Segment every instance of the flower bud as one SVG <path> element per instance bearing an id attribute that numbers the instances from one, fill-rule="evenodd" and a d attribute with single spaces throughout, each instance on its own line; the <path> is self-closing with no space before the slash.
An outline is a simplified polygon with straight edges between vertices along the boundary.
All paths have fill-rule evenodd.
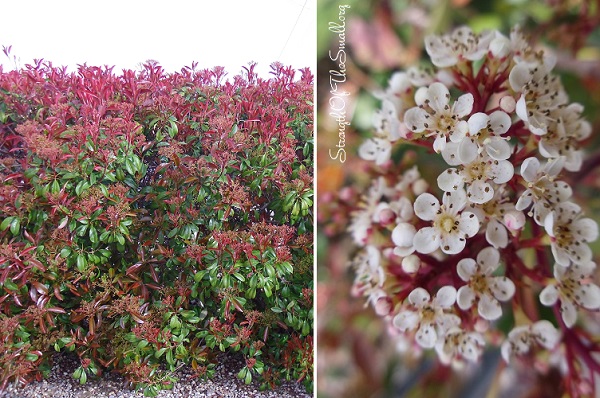
<path id="1" fill-rule="evenodd" d="M 526 221 L 523 213 L 519 211 L 508 211 L 504 216 L 504 223 L 506 227 L 513 231 L 522 229 Z"/>
<path id="2" fill-rule="evenodd" d="M 417 272 L 419 270 L 421 262 L 418 256 L 412 254 L 408 256 L 403 258 L 402 263 L 401 262 L 403 271 L 407 273 L 408 274 L 413 274 Z"/>
<path id="3" fill-rule="evenodd" d="M 500 108 L 507 113 L 511 113 L 515 110 L 516 104 L 516 103 L 515 99 L 511 96 L 505 96 L 500 99 Z"/>

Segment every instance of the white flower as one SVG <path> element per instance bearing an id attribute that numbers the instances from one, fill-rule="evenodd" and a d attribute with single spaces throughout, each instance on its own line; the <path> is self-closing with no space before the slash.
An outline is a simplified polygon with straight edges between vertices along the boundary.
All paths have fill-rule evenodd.
<path id="1" fill-rule="evenodd" d="M 415 133 L 422 133 L 427 137 L 435 135 L 436 136 L 433 147 L 438 152 L 442 151 L 446 145 L 447 137 L 454 142 L 458 142 L 464 138 L 468 130 L 468 126 L 467 122 L 461 119 L 468 115 L 472 110 L 474 98 L 472 94 L 468 93 L 459 97 L 455 103 L 450 106 L 450 96 L 448 88 L 442 83 L 436 82 L 425 88 L 418 90 L 415 96 L 416 102 L 420 106 L 408 109 L 404 116 L 404 121 L 408 129 Z"/>
<path id="2" fill-rule="evenodd" d="M 596 222 L 590 218 L 582 218 L 581 208 L 577 205 L 571 202 L 564 202 L 557 206 L 554 211 L 548 214 L 545 219 L 544 226 L 551 239 L 551 249 L 557 263 L 563 266 L 567 266 L 572 262 L 576 264 L 581 264 L 586 263 L 592 260 L 592 252 L 586 242 L 591 242 L 596 240 L 598 236 L 598 226 Z"/>
<path id="3" fill-rule="evenodd" d="M 378 165 L 382 165 L 391 159 L 392 146 L 391 142 L 387 139 L 373 137 L 368 139 L 359 147 L 358 152 L 359 156 L 363 159 L 370 161 L 374 161 Z"/>
<path id="4" fill-rule="evenodd" d="M 466 164 L 474 161 L 483 150 L 494 160 L 505 160 L 509 158 L 511 154 L 511 148 L 508 142 L 508 138 L 500 137 L 507 132 L 511 125 L 511 119 L 509 115 L 502 111 L 495 111 L 489 115 L 479 112 L 474 114 L 468 119 L 469 133 L 469 137 L 464 138 L 460 143 L 458 149 L 458 155 L 462 163 Z"/>
<path id="5" fill-rule="evenodd" d="M 414 207 L 415 214 L 421 219 L 432 222 L 432 226 L 422 228 L 414 234 L 413 244 L 416 251 L 427 254 L 434 252 L 438 247 L 446 254 L 455 254 L 461 252 L 466 244 L 466 239 L 475 235 L 479 230 L 479 221 L 473 213 L 463 210 L 467 203 L 466 194 L 462 189 L 457 191 L 444 193 L 442 206 L 434 196 L 428 193 L 423 193 L 415 200 Z"/>
<path id="6" fill-rule="evenodd" d="M 557 158 L 563 156 L 565 157 L 564 167 L 570 171 L 579 171 L 581 167 L 583 159 L 582 151 L 579 147 L 579 143 L 589 137 L 592 131 L 590 123 L 580 118 L 584 106 L 574 103 L 560 108 L 551 115 L 557 121 L 552 124 L 547 133 L 541 137 L 539 144 L 539 150 L 541 155 L 547 158 Z"/>
<path id="7" fill-rule="evenodd" d="M 592 262 L 581 264 L 574 264 L 569 267 L 565 267 L 555 264 L 554 271 L 555 282 L 545 287 L 540 294 L 540 301 L 547 306 L 553 306 L 559 299 L 561 303 L 561 312 L 564 323 L 568 327 L 572 327 L 575 323 L 577 315 L 577 306 L 590 310 L 596 310 L 600 309 L 600 287 L 593 283 L 593 275 L 596 265 Z"/>
<path id="8" fill-rule="evenodd" d="M 522 355 L 529 352 L 530 346 L 536 342 L 548 350 L 554 349 L 560 340 L 560 333 L 548 320 L 541 320 L 531 325 L 525 326 L 519 326 L 510 331 L 507 340 L 501 345 L 501 355 L 508 364 L 512 355 Z"/>
<path id="9" fill-rule="evenodd" d="M 371 302 L 374 306 L 378 299 L 385 295 L 382 289 L 385 279 L 385 272 L 381 264 L 381 255 L 378 249 L 374 246 L 368 245 L 365 249 L 358 254 L 353 261 L 356 274 L 352 290 L 355 295 L 360 296 L 365 296 L 368 298 L 367 303 Z"/>
<path id="10" fill-rule="evenodd" d="M 491 158 L 485 152 L 478 155 L 474 160 L 467 164 L 459 166 L 458 168 L 450 168 L 441 173 L 437 178 L 438 186 L 447 193 L 461 189 L 467 184 L 466 191 L 469 202 L 481 204 L 485 203 L 493 198 L 495 190 L 495 184 L 503 184 L 511 180 L 514 174 L 514 168 L 511 162 L 507 160 L 495 160 Z"/>
<path id="11" fill-rule="evenodd" d="M 518 211 L 527 209 L 533 202 L 533 207 L 529 215 L 532 216 L 538 225 L 542 225 L 547 215 L 559 204 L 565 201 L 571 197 L 572 193 L 571 187 L 567 183 L 555 180 L 562 169 L 564 164 L 564 158 L 558 158 L 553 160 L 547 161 L 542 169 L 538 158 L 532 157 L 524 160 L 521 166 L 521 175 L 525 181 L 527 188 L 519 198 L 515 206 Z"/>
<path id="12" fill-rule="evenodd" d="M 352 234 L 354 242 L 358 245 L 363 246 L 366 244 L 370 235 L 375 216 L 379 209 L 379 205 L 383 197 L 393 194 L 393 192 L 387 185 L 386 180 L 382 177 L 381 177 L 374 181 L 362 199 L 361 204 L 361 209 L 356 211 L 352 215 L 352 220 L 348 229 Z"/>
<path id="13" fill-rule="evenodd" d="M 552 122 L 551 113 L 566 103 L 567 97 L 560 81 L 557 76 L 550 75 L 547 67 L 540 65 L 532 65 L 525 63 L 520 63 L 513 67 L 509 76 L 509 81 L 512 88 L 515 92 L 520 92 L 521 95 L 516 105 L 516 113 L 521 118 L 532 133 L 538 135 L 543 135 L 547 133 L 549 123 Z"/>
<path id="14" fill-rule="evenodd" d="M 476 332 L 467 332 L 458 327 L 453 327 L 447 331 L 443 339 L 439 339 L 436 345 L 436 351 L 442 363 L 449 364 L 454 360 L 459 360 L 463 358 L 472 362 L 477 362 L 485 345 L 485 341 L 482 335 Z"/>
<path id="15" fill-rule="evenodd" d="M 513 53 L 513 58 L 516 63 L 525 63 L 529 65 L 543 65 L 546 71 L 551 71 L 556 63 L 556 56 L 548 51 L 535 51 L 530 45 L 526 37 L 524 36 L 519 27 L 516 27 L 511 30 L 510 35 L 511 49 Z"/>
<path id="16" fill-rule="evenodd" d="M 461 309 L 465 310 L 471 308 L 475 301 L 478 300 L 478 312 L 480 316 L 487 320 L 494 320 L 499 318 L 502 314 L 502 310 L 498 300 L 505 301 L 511 299 L 515 292 L 515 285 L 511 280 L 503 276 L 492 276 L 492 273 L 500 266 L 500 256 L 498 250 L 492 247 L 487 247 L 480 251 L 477 257 L 477 261 L 470 258 L 466 258 L 459 261 L 457 265 L 457 271 L 460 278 L 468 284 L 459 288 L 457 296 L 457 303 Z"/>
<path id="17" fill-rule="evenodd" d="M 408 296 L 408 300 L 416 309 L 416 311 L 404 310 L 395 316 L 393 320 L 393 325 L 403 332 L 418 329 L 415 337 L 418 344 L 424 348 L 433 348 L 440 337 L 444 335 L 445 331 L 452 327 L 460 325 L 460 318 L 456 315 L 445 312 L 452 307 L 456 299 L 456 289 L 451 286 L 445 286 L 439 289 L 433 301 L 430 295 L 425 289 L 419 287 L 413 290 Z"/>
<path id="18" fill-rule="evenodd" d="M 508 192 L 503 185 L 494 190 L 494 195 L 492 199 L 482 204 L 470 203 L 470 210 L 475 214 L 485 227 L 485 234 L 487 242 L 496 248 L 504 248 L 508 245 L 509 239 L 509 231 L 517 231 L 522 229 L 525 223 L 525 217 L 523 213 L 515 209 L 515 205 L 511 202 Z"/>
<path id="19" fill-rule="evenodd" d="M 481 59 L 487 53 L 489 45 L 494 37 L 494 32 L 484 32 L 480 34 L 474 34 L 470 28 L 463 26 L 454 30 L 451 34 L 440 36 L 430 35 L 425 38 L 425 47 L 427 52 L 431 58 L 433 64 L 441 68 L 453 66 L 464 60 L 473 61 Z"/>

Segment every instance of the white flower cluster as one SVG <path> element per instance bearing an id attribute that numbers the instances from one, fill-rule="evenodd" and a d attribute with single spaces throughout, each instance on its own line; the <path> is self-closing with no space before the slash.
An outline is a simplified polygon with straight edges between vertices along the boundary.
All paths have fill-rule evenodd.
<path id="1" fill-rule="evenodd" d="M 375 132 L 358 150 L 361 158 L 374 162 L 381 175 L 370 188 L 359 210 L 354 213 L 350 230 L 356 244 L 364 249 L 356 260 L 357 275 L 354 293 L 367 296 L 380 315 L 385 316 L 398 331 L 412 337 L 423 348 L 434 348 L 445 363 L 477 359 L 485 345 L 484 335 L 490 323 L 503 315 L 502 302 L 511 302 L 518 287 L 511 279 L 522 275 L 514 260 L 521 260 L 522 231 L 539 231 L 536 250 L 546 250 L 549 243 L 554 262 L 534 264 L 532 270 L 539 274 L 540 301 L 550 307 L 559 302 L 564 325 L 571 327 L 576 323 L 577 309 L 598 310 L 600 306 L 600 289 L 591 279 L 595 266 L 589 243 L 598 238 L 598 223 L 583 215 L 582 209 L 572 201 L 573 189 L 560 177 L 566 172 L 576 172 L 581 168 L 583 156 L 580 143 L 591 134 L 591 125 L 581 117 L 582 105 L 570 103 L 559 78 L 552 73 L 555 61 L 551 53 L 533 50 L 517 28 L 508 37 L 496 31 L 476 34 L 467 27 L 460 27 L 448 35 L 426 37 L 425 48 L 436 70 L 430 73 L 415 68 L 393 74 L 385 92 L 378 94 L 383 106 L 374 118 Z M 424 181 L 415 167 L 392 179 L 394 145 L 412 143 L 433 149 L 448 167 L 438 175 L 435 187 Z M 501 351 L 505 359 L 527 352 L 533 341 L 550 350 L 560 342 L 560 334 L 549 321 L 516 326 L 508 335 Z M 554 279 L 547 277 L 553 265 Z"/>

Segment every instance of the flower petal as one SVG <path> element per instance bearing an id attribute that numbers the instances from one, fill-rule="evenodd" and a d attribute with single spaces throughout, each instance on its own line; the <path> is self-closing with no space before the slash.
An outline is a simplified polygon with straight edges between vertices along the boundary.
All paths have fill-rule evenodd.
<path id="1" fill-rule="evenodd" d="M 447 192 L 455 191 L 463 188 L 464 182 L 462 177 L 457 170 L 458 169 L 450 168 L 440 174 L 437 179 L 438 186 L 444 191 Z"/>
<path id="2" fill-rule="evenodd" d="M 492 132 L 496 135 L 502 135 L 506 133 L 510 127 L 512 123 L 511 124 L 511 119 L 509 115 L 502 111 L 496 111 L 491 113 L 489 117 L 490 123 L 490 128 Z"/>
<path id="3" fill-rule="evenodd" d="M 441 237 L 440 247 L 444 253 L 449 254 L 456 254 L 462 252 L 466 245 L 466 241 L 464 237 L 457 233 L 452 233 L 448 234 L 443 234 Z"/>
<path id="4" fill-rule="evenodd" d="M 480 316 L 487 320 L 495 320 L 499 318 L 502 314 L 502 310 L 500 305 L 498 301 L 494 298 L 487 294 L 480 295 L 478 306 L 478 312 Z"/>
<path id="5" fill-rule="evenodd" d="M 449 104 L 450 93 L 447 87 L 443 84 L 439 82 L 435 82 L 429 86 L 428 93 L 429 104 L 431 108 L 437 112 L 445 112 L 445 106 Z"/>
<path id="6" fill-rule="evenodd" d="M 475 180 L 468 186 L 467 191 L 469 199 L 472 203 L 481 204 L 486 203 L 492 199 L 494 195 L 494 190 L 490 184 L 482 180 Z"/>
<path id="7" fill-rule="evenodd" d="M 454 105 L 454 113 L 458 118 L 462 118 L 470 114 L 473 108 L 474 101 L 474 97 L 471 93 L 467 93 L 460 96 L 457 100 Z"/>
<path id="8" fill-rule="evenodd" d="M 577 317 L 577 312 L 576 308 L 573 303 L 569 301 L 565 301 L 561 300 L 561 305 L 560 312 L 561 310 L 563 320 L 566 326 L 570 328 L 575 324 Z"/>
<path id="9" fill-rule="evenodd" d="M 600 287 L 592 283 L 591 283 L 580 286 L 576 290 L 575 299 L 578 304 L 584 308 L 591 310 L 596 310 L 600 308 Z"/>
<path id="10" fill-rule="evenodd" d="M 476 297 L 472 289 L 467 285 L 466 285 L 459 288 L 457 294 L 457 304 L 462 310 L 466 310 L 472 307 Z"/>
<path id="11" fill-rule="evenodd" d="M 575 223 L 576 225 L 576 232 L 577 236 L 586 241 L 591 242 L 595 241 L 598 237 L 598 224 L 593 219 L 589 218 L 578 219 Z"/>
<path id="12" fill-rule="evenodd" d="M 558 343 L 560 339 L 560 333 L 549 321 L 545 320 L 541 320 L 532 325 L 532 331 L 535 335 L 536 341 L 547 349 L 551 349 L 555 348 Z"/>
<path id="13" fill-rule="evenodd" d="M 459 189 L 452 192 L 445 192 L 442 199 L 443 204 L 447 211 L 452 214 L 456 214 L 460 211 L 465 207 L 467 203 L 467 198 L 466 193 L 463 189 Z"/>
<path id="14" fill-rule="evenodd" d="M 448 142 L 445 147 L 441 152 L 442 156 L 446 162 L 450 166 L 457 166 L 463 164 L 458 153 L 459 143 Z"/>
<path id="15" fill-rule="evenodd" d="M 423 288 L 419 287 L 411 291 L 411 292 L 408 297 L 409 302 L 414 305 L 418 307 L 421 307 L 427 303 L 431 300 L 431 297 L 428 291 Z"/>
<path id="16" fill-rule="evenodd" d="M 424 348 L 433 348 L 437 340 L 437 334 L 432 324 L 428 323 L 426 324 L 422 324 L 416 334 L 416 340 L 419 345 Z"/>
<path id="17" fill-rule="evenodd" d="M 469 131 L 470 135 L 475 136 L 479 134 L 481 130 L 487 128 L 489 120 L 489 116 L 485 113 L 481 112 L 477 112 L 470 116 L 468 120 Z"/>
<path id="18" fill-rule="evenodd" d="M 553 285 L 549 285 L 544 288 L 540 293 L 540 301 L 543 305 L 547 306 L 551 306 L 555 304 L 557 301 L 559 297 L 559 293 L 555 286 Z"/>
<path id="19" fill-rule="evenodd" d="M 500 255 L 497 249 L 490 247 L 486 247 L 479 252 L 477 256 L 477 262 L 480 266 L 480 270 L 482 274 L 486 275 L 490 275 L 499 267 L 500 263 Z"/>
<path id="20" fill-rule="evenodd" d="M 479 221 L 476 215 L 473 213 L 465 211 L 461 213 L 459 224 L 459 230 L 465 233 L 469 237 L 474 236 L 479 230 Z"/>
<path id="21" fill-rule="evenodd" d="M 419 230 L 415 235 L 413 240 L 413 244 L 416 251 L 424 254 L 428 254 L 433 252 L 440 247 L 440 236 L 436 232 L 433 227 L 426 227 Z"/>
<path id="22" fill-rule="evenodd" d="M 420 317 L 418 313 L 411 311 L 405 311 L 407 310 L 401 312 L 394 317 L 392 322 L 394 326 L 403 332 L 412 330 L 416 328 L 420 320 Z"/>
<path id="23" fill-rule="evenodd" d="M 504 160 L 498 160 L 491 164 L 491 173 L 493 177 L 493 181 L 498 184 L 503 184 L 511 180 L 514 174 L 514 167 L 510 161 Z"/>
<path id="24" fill-rule="evenodd" d="M 538 159 L 534 157 L 531 157 L 524 160 L 522 164 L 520 169 L 522 177 L 528 182 L 534 182 L 537 180 L 537 176 L 540 168 L 540 163 Z"/>
<path id="25" fill-rule="evenodd" d="M 425 221 L 430 221 L 434 220 L 440 207 L 440 203 L 436 197 L 429 193 L 423 193 L 416 198 L 414 205 L 414 211 L 417 216 L 421 219 Z"/>
<path id="26" fill-rule="evenodd" d="M 459 276 L 463 281 L 468 282 L 471 278 L 471 277 L 477 273 L 477 264 L 474 259 L 468 258 L 464 258 L 459 261 L 457 265 L 457 272 Z"/>
<path id="27" fill-rule="evenodd" d="M 460 141 L 458 149 L 458 155 L 460 160 L 462 164 L 468 164 L 472 162 L 477 158 L 478 154 L 478 146 L 472 138 L 467 137 Z"/>
<path id="28" fill-rule="evenodd" d="M 493 219 L 488 222 L 486 229 L 486 239 L 493 247 L 498 248 L 505 248 L 508 244 L 508 234 L 506 229 L 500 222 L 495 219 Z"/>
<path id="29" fill-rule="evenodd" d="M 507 140 L 497 137 L 490 137 L 486 143 L 485 148 L 487 153 L 492 159 L 497 160 L 505 160 L 509 158 L 511 154 L 511 148 Z"/>
<path id="30" fill-rule="evenodd" d="M 414 107 L 409 109 L 405 112 L 404 119 L 405 124 L 409 130 L 413 132 L 420 133 L 426 130 L 425 124 L 430 120 L 428 120 L 429 114 L 423 109 L 418 107 Z"/>
<path id="31" fill-rule="evenodd" d="M 453 286 L 444 286 L 439 289 L 433 301 L 434 305 L 443 308 L 449 308 L 455 303 L 457 291 Z"/>
<path id="32" fill-rule="evenodd" d="M 492 283 L 490 284 L 490 288 L 495 298 L 500 301 L 506 301 L 510 300 L 513 296 L 515 292 L 515 284 L 509 279 L 503 276 L 499 276 L 495 277 L 492 277 Z"/>

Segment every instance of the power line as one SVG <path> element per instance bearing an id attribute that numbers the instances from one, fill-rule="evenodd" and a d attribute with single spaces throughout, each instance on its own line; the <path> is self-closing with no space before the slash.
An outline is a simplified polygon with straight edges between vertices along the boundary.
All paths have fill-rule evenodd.
<path id="1" fill-rule="evenodd" d="M 285 50 L 292 35 L 303 12 L 307 3 L 308 0 L 305 0 L 301 10 L 291 30 L 289 35 L 277 59 L 279 61 L 282 55 Z"/>

